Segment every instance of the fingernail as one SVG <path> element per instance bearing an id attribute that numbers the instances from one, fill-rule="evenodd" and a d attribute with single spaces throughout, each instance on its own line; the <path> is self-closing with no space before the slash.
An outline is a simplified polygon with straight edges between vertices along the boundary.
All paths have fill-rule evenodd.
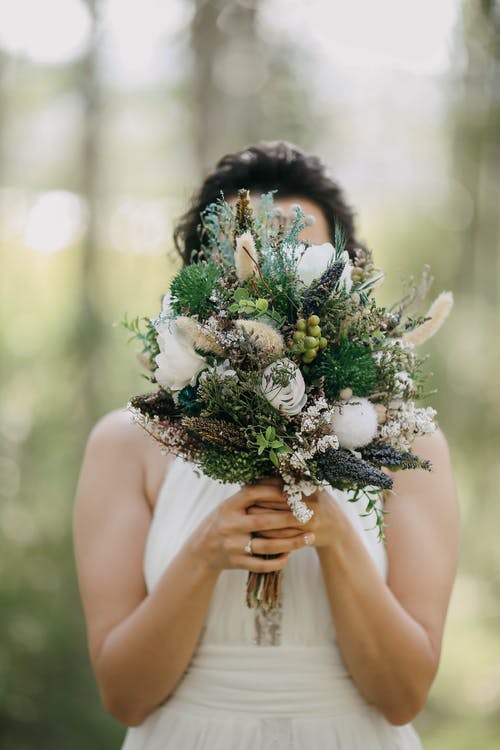
<path id="1" fill-rule="evenodd" d="M 314 533 L 308 533 L 304 535 L 304 541 L 305 545 L 311 545 L 314 543 L 315 537 Z"/>

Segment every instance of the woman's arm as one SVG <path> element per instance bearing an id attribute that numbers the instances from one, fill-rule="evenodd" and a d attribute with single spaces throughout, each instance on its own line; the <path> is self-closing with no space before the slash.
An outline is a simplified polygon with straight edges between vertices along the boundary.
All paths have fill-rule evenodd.
<path id="1" fill-rule="evenodd" d="M 296 538 L 279 540 L 258 540 L 259 553 L 281 554 L 271 561 L 245 555 L 243 549 L 253 531 L 279 529 L 297 524 L 290 511 L 270 511 L 258 518 L 246 514 L 247 507 L 260 500 L 282 499 L 279 488 L 264 484 L 244 488 L 225 501 L 201 523 L 168 566 L 151 592 L 147 592 L 142 571 L 144 547 L 151 520 L 151 511 L 145 496 L 145 447 L 149 441 L 125 414 L 115 413 L 106 417 L 94 428 L 88 442 L 75 502 L 73 529 L 79 583 L 86 619 L 90 657 L 104 705 L 119 720 L 130 726 L 140 724 L 153 709 L 170 695 L 187 667 L 199 637 L 216 581 L 221 570 L 233 567 L 263 571 L 277 570 L 285 566 L 290 551 L 304 544 L 303 532 L 298 529 Z"/>
<path id="2" fill-rule="evenodd" d="M 360 691 L 394 724 L 404 724 L 412 720 L 424 706 L 439 663 L 443 629 L 457 564 L 459 523 L 457 502 L 447 442 L 441 432 L 415 440 L 414 452 L 432 461 L 434 471 L 410 470 L 393 474 L 395 495 L 387 499 L 386 508 L 389 512 L 386 539 L 389 569 L 386 585 L 359 536 L 329 493 L 322 492 L 317 494 L 316 515 L 307 527 L 316 532 L 316 545 L 323 572 L 340 650 L 350 672 Z"/>

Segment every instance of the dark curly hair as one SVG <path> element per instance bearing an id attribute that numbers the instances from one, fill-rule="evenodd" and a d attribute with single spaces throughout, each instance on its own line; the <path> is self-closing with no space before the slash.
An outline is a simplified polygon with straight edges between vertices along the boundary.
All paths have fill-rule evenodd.
<path id="1" fill-rule="evenodd" d="M 179 219 L 174 230 L 174 245 L 186 265 L 196 260 L 195 250 L 199 247 L 200 215 L 207 206 L 220 198 L 222 191 L 226 200 L 236 196 L 239 188 L 246 188 L 253 192 L 265 193 L 271 190 L 277 190 L 277 196 L 304 198 L 314 202 L 322 211 L 326 219 L 333 243 L 335 225 L 339 223 L 348 237 L 347 248 L 352 257 L 355 248 L 362 245 L 355 239 L 354 224 L 354 212 L 346 202 L 341 188 L 328 174 L 326 166 L 317 156 L 306 153 L 293 144 L 283 141 L 261 141 L 238 152 L 225 155 L 217 163 L 213 171 L 207 175 L 198 191 L 192 196 L 190 207 Z"/>

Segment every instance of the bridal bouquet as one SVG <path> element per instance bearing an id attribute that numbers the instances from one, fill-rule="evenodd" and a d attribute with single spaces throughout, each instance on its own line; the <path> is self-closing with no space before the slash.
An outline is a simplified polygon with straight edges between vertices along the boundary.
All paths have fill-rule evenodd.
<path id="1" fill-rule="evenodd" d="M 436 332 L 452 307 L 451 293 L 440 294 L 426 315 L 410 313 L 427 294 L 431 281 L 427 268 L 419 283 L 412 283 L 403 298 L 389 309 L 377 305 L 372 294 L 384 277 L 375 268 L 369 251 L 361 247 L 350 257 L 343 232 L 337 228 L 333 244 L 311 245 L 298 239 L 308 220 L 298 205 L 288 221 L 274 204 L 272 192 L 261 197 L 257 211 L 252 211 L 248 191 L 241 189 L 234 211 L 223 198 L 208 207 L 201 216 L 200 245 L 195 262 L 182 268 L 172 281 L 157 318 L 123 322 L 142 346 L 140 357 L 157 389 L 152 393 L 131 398 L 129 406 L 135 420 L 167 450 L 194 463 L 206 475 L 221 482 L 250 483 L 264 476 L 280 476 L 291 509 L 298 520 L 305 523 L 313 516 L 306 497 L 323 485 L 350 492 L 353 503 L 361 499 L 363 513 L 371 514 L 382 538 L 385 512 L 377 502 L 379 493 L 392 488 L 392 479 L 383 469 L 431 469 L 429 462 L 418 457 L 410 450 L 415 437 L 435 430 L 435 409 L 414 404 L 425 395 L 424 361 L 415 348 Z M 247 605 L 267 609 L 279 602 L 280 574 L 248 574 Z"/>

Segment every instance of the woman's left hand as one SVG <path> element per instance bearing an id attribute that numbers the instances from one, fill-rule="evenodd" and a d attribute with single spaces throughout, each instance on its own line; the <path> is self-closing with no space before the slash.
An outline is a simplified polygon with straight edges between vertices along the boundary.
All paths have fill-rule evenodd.
<path id="1" fill-rule="evenodd" d="M 266 538 L 280 538 L 301 535 L 314 535 L 309 544 L 318 548 L 332 545 L 341 533 L 341 523 L 345 517 L 336 499 L 331 492 L 326 489 L 319 489 L 311 495 L 301 497 L 314 512 L 312 518 L 305 524 L 298 524 L 298 527 L 262 532 L 260 535 Z M 247 509 L 247 513 L 261 513 L 271 508 L 277 510 L 290 510 L 284 493 L 282 503 L 272 502 L 252 506 Z"/>

